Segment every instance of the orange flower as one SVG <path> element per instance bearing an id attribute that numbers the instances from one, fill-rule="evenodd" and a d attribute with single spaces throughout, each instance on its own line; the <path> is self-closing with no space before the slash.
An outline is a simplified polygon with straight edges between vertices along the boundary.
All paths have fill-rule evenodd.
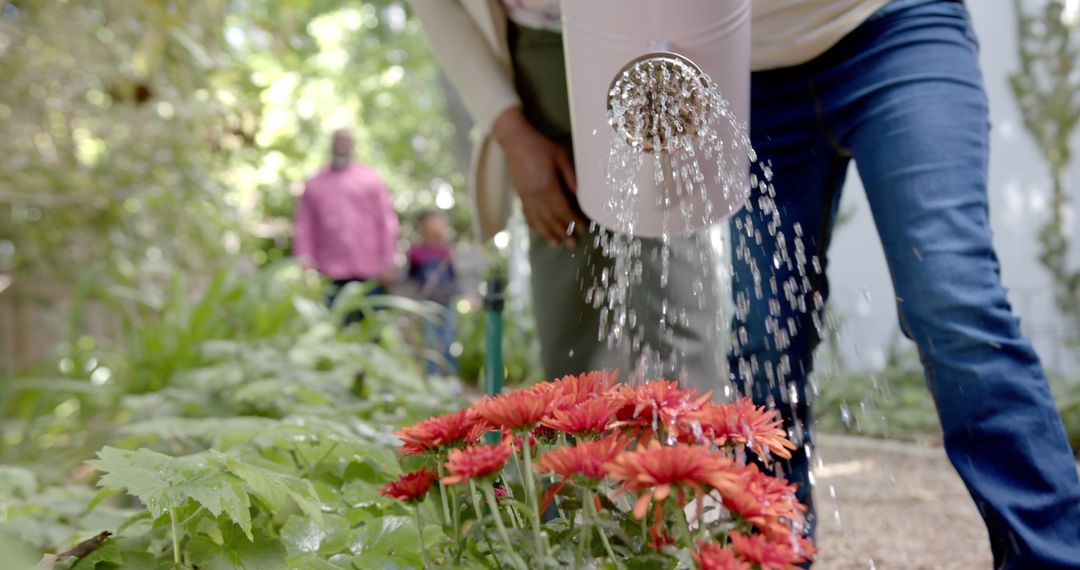
<path id="1" fill-rule="evenodd" d="M 751 570 L 750 564 L 736 556 L 735 552 L 715 543 L 699 543 L 697 552 L 690 552 L 697 563 L 698 570 Z"/>
<path id="2" fill-rule="evenodd" d="M 665 427 L 675 424 L 689 413 L 699 410 L 711 397 L 712 392 L 703 394 L 695 389 L 681 389 L 677 381 L 653 380 L 636 387 L 623 387 L 619 393 L 627 406 L 620 412 L 619 419 L 628 425 L 651 426 L 655 432 L 661 422 Z"/>
<path id="3" fill-rule="evenodd" d="M 734 491 L 739 483 L 739 475 L 730 459 L 704 448 L 682 444 L 663 448 L 654 441 L 651 446 L 618 455 L 615 459 L 604 466 L 611 477 L 621 483 L 618 493 L 631 491 L 640 493 L 634 507 L 634 516 L 638 519 L 643 518 L 652 500 L 662 501 L 670 495 L 673 489 L 678 493 L 678 501 L 681 506 L 686 504 L 685 491 L 690 488 L 700 498 L 705 494 L 705 487 L 718 489 L 725 495 Z"/>
<path id="4" fill-rule="evenodd" d="M 593 437 L 600 435 L 613 422 L 615 414 L 623 407 L 623 401 L 613 398 L 596 398 L 583 401 L 567 409 L 557 409 L 548 417 L 541 421 L 541 425 L 572 435 L 578 436 Z"/>
<path id="5" fill-rule="evenodd" d="M 585 441 L 571 447 L 560 447 L 542 454 L 533 468 L 540 473 L 554 473 L 565 479 L 579 476 L 591 481 L 602 479 L 607 473 L 605 464 L 615 459 L 617 455 L 626 449 L 627 440 L 619 436 L 611 436 L 597 441 Z"/>
<path id="6" fill-rule="evenodd" d="M 393 498 L 406 503 L 413 503 L 422 500 L 437 477 L 437 473 L 427 468 L 423 468 L 415 472 L 401 475 L 398 479 L 387 483 L 380 490 L 381 495 Z"/>
<path id="7" fill-rule="evenodd" d="M 549 399 L 541 395 L 541 390 L 530 388 L 493 397 L 486 397 L 474 405 L 476 412 L 487 421 L 496 426 L 510 430 L 531 429 L 546 415 L 549 407 Z"/>
<path id="8" fill-rule="evenodd" d="M 397 430 L 395 434 L 405 443 L 397 450 L 404 456 L 421 454 L 460 443 L 473 444 L 488 428 L 482 418 L 472 409 L 465 409 L 456 412 L 426 419 L 414 425 Z"/>
<path id="9" fill-rule="evenodd" d="M 811 560 L 814 552 L 799 553 L 809 543 L 800 540 L 795 546 L 789 541 L 774 541 L 763 535 L 756 535 L 746 536 L 736 531 L 732 531 L 730 535 L 731 547 L 739 556 L 753 564 L 757 565 L 761 570 L 800 570 L 798 564 Z"/>
<path id="10" fill-rule="evenodd" d="M 782 426 L 782 422 L 775 410 L 769 410 L 754 405 L 750 399 L 742 398 L 732 403 L 722 404 L 706 403 L 700 409 L 683 416 L 684 426 L 692 426 L 695 421 L 704 436 L 714 440 L 717 444 L 722 446 L 733 442 L 750 446 L 753 451 L 760 456 L 765 456 L 769 453 L 778 457 L 789 459 L 797 446 L 789 440 Z"/>
<path id="11" fill-rule="evenodd" d="M 585 441 L 571 447 L 559 447 L 540 456 L 538 462 L 533 465 L 533 469 L 540 473 L 553 473 L 562 477 L 561 481 L 555 485 L 545 494 L 540 511 L 544 511 L 551 500 L 570 480 L 576 480 L 583 485 L 592 487 L 607 474 L 604 465 L 626 449 L 628 441 L 621 436 L 611 436 L 598 441 Z"/>
<path id="12" fill-rule="evenodd" d="M 450 452 L 445 467 L 450 474 L 442 479 L 442 484 L 454 484 L 488 476 L 501 470 L 511 455 L 511 446 L 504 444 L 473 446 L 460 450 L 456 449 Z"/>
<path id="13" fill-rule="evenodd" d="M 593 371 L 576 375 L 567 375 L 546 385 L 551 387 L 553 409 L 566 409 L 590 399 L 608 396 L 614 389 L 617 373 L 605 371 Z"/>
<path id="14" fill-rule="evenodd" d="M 748 521 L 768 536 L 777 537 L 787 537 L 792 535 L 793 531 L 799 531 L 804 523 L 806 507 L 799 502 L 795 495 L 798 486 L 763 473 L 754 464 L 741 468 L 739 483 L 734 493 L 721 491 L 724 507 Z"/>

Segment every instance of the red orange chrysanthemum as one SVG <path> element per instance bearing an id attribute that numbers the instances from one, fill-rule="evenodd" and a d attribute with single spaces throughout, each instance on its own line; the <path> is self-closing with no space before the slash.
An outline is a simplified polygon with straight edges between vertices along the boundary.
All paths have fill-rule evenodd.
<path id="1" fill-rule="evenodd" d="M 422 500 L 438 476 L 436 472 L 427 468 L 423 468 L 418 471 L 401 475 L 398 479 L 386 483 L 380 490 L 381 495 L 399 500 L 408 503 L 412 503 Z"/>
<path id="2" fill-rule="evenodd" d="M 653 380 L 636 387 L 624 386 L 619 393 L 625 403 L 617 418 L 624 424 L 651 427 L 654 431 L 659 426 L 667 427 L 676 424 L 689 414 L 700 409 L 711 398 L 712 392 L 703 394 L 695 389 L 682 389 L 678 382 L 665 380 Z"/>
<path id="3" fill-rule="evenodd" d="M 697 552 L 690 552 L 697 564 L 698 570 L 751 570 L 750 564 L 744 560 L 740 559 L 733 551 L 718 544 L 714 543 L 700 543 Z"/>
<path id="4" fill-rule="evenodd" d="M 615 415 L 623 406 L 623 402 L 618 399 L 608 397 L 584 400 L 569 408 L 554 410 L 551 415 L 541 421 L 541 425 L 546 427 L 572 435 L 589 437 L 600 435 L 615 420 Z"/>
<path id="5" fill-rule="evenodd" d="M 722 446 L 731 443 L 747 445 L 760 456 L 765 456 L 769 453 L 775 456 L 787 459 L 791 457 L 791 451 L 798 447 L 788 439 L 782 426 L 782 422 L 775 411 L 756 406 L 747 398 L 743 398 L 726 404 L 705 403 L 700 409 L 689 412 L 683 418 L 684 426 L 696 425 L 701 435 Z M 688 435 L 697 430 L 689 429 Z"/>
<path id="6" fill-rule="evenodd" d="M 639 493 L 633 512 L 637 519 L 643 518 L 652 500 L 663 501 L 674 490 L 678 495 L 680 505 L 686 504 L 685 492 L 690 489 L 700 498 L 710 488 L 720 490 L 722 494 L 733 493 L 739 482 L 739 476 L 731 460 L 718 453 L 699 447 L 682 444 L 671 446 L 661 446 L 654 441 L 651 446 L 623 453 L 605 465 L 609 475 L 621 484 L 617 493 L 632 491 Z"/>
<path id="7" fill-rule="evenodd" d="M 533 468 L 540 473 L 553 473 L 565 479 L 580 477 L 590 481 L 602 479 L 607 473 L 605 464 L 615 459 L 618 454 L 625 450 L 628 443 L 626 439 L 620 436 L 611 436 L 597 441 L 585 441 L 571 447 L 560 447 L 542 454 Z"/>
<path id="8" fill-rule="evenodd" d="M 552 409 L 567 409 L 590 399 L 605 397 L 613 393 L 617 372 L 599 371 L 566 376 L 547 384 L 550 388 Z"/>
<path id="9" fill-rule="evenodd" d="M 795 493 L 798 486 L 762 473 L 754 464 L 741 468 L 738 485 L 733 492 L 723 493 L 723 503 L 726 508 L 754 525 L 767 535 L 775 537 L 789 537 L 793 530 L 800 531 L 804 520 L 806 507 L 797 500 Z"/>
<path id="10" fill-rule="evenodd" d="M 462 449 L 455 449 L 450 452 L 445 466 L 449 475 L 441 480 L 443 484 L 453 484 L 487 476 L 496 473 L 504 467 L 512 452 L 511 446 L 504 443 L 494 445 L 473 446 Z"/>
<path id="11" fill-rule="evenodd" d="M 729 536 L 731 547 L 740 557 L 764 570 L 800 570 L 798 565 L 812 559 L 813 552 L 799 552 L 808 546 L 808 542 L 804 540 L 797 541 L 794 546 L 791 541 L 773 540 L 764 535 L 753 535 L 747 536 L 733 530 Z"/>
<path id="12" fill-rule="evenodd" d="M 542 396 L 539 390 L 527 389 L 493 397 L 488 396 L 475 404 L 473 408 L 481 417 L 495 426 L 510 430 L 532 429 L 547 415 L 550 399 Z"/>
<path id="13" fill-rule="evenodd" d="M 629 441 L 621 435 L 615 435 L 596 441 L 585 441 L 571 447 L 559 447 L 540 456 L 538 462 L 533 465 L 533 469 L 541 473 L 552 473 L 560 476 L 562 480 L 551 488 L 545 495 L 541 509 L 545 509 L 552 499 L 565 485 L 573 480 L 590 487 L 607 475 L 605 465 L 626 449 Z"/>
<path id="14" fill-rule="evenodd" d="M 400 429 L 394 432 L 403 442 L 403 446 L 397 449 L 404 456 L 417 455 L 462 443 L 469 444 L 474 443 L 488 428 L 485 422 L 474 410 L 468 408 L 457 412 L 429 418 L 411 426 Z"/>

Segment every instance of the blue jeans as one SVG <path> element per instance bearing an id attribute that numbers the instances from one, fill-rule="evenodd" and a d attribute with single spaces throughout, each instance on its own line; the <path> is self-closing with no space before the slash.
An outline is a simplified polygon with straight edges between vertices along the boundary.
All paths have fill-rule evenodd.
<path id="1" fill-rule="evenodd" d="M 771 163 L 779 221 L 758 202 L 732 219 L 736 310 L 730 367 L 737 385 L 761 404 L 776 405 L 804 449 L 778 468 L 800 486 L 800 499 L 811 504 L 809 465 L 813 420 L 807 396 L 807 379 L 820 333 L 821 311 L 828 294 L 826 256 L 848 163 L 855 160 L 891 273 L 902 332 L 917 344 L 943 429 L 946 452 L 973 497 L 987 525 L 996 568 L 1019 569 L 1080 568 L 1080 487 L 1074 462 L 1039 359 L 1020 331 L 1001 283 L 989 225 L 987 190 L 989 114 L 977 58 L 978 47 L 962 2 L 895 0 L 827 53 L 804 65 L 753 74 L 751 136 L 760 157 Z M 773 229 L 786 238 L 782 242 L 769 236 Z"/>

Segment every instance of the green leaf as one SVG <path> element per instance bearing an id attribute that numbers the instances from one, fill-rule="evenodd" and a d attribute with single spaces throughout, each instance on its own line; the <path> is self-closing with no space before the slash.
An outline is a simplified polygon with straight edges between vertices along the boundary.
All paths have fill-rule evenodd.
<path id="1" fill-rule="evenodd" d="M 132 516 L 119 525 L 116 532 L 117 535 L 124 533 L 127 529 L 136 524 L 143 521 L 149 520 L 152 518 L 152 514 L 147 511 L 142 511 Z"/>
<path id="2" fill-rule="evenodd" d="M 389 562 L 411 564 L 420 569 L 423 563 L 420 554 L 421 545 L 417 545 L 415 528 L 412 518 L 392 516 L 382 518 L 367 525 L 359 538 L 359 542 L 354 547 L 358 556 L 354 561 L 354 566 L 359 569 L 378 568 Z"/>
<path id="3" fill-rule="evenodd" d="M 200 536 L 190 540 L 185 549 L 194 564 L 201 570 L 267 570 L 281 568 L 286 555 L 285 551 L 280 542 L 258 534 L 253 541 L 241 540 L 242 536 L 234 531 L 226 533 L 224 544 L 218 544 L 206 537 Z"/>
<path id="4" fill-rule="evenodd" d="M 289 556 L 286 560 L 288 568 L 300 570 L 341 570 L 340 567 L 322 559 L 313 553 L 307 552 L 302 552 Z"/>
<path id="5" fill-rule="evenodd" d="M 100 503 L 106 499 L 117 495 L 123 493 L 123 490 L 115 488 L 106 487 L 100 490 L 87 505 L 86 509 L 86 513 L 92 512 Z"/>
<path id="6" fill-rule="evenodd" d="M 237 477 L 244 481 L 252 493 L 263 501 L 276 512 L 286 508 L 290 502 L 295 504 L 309 517 L 321 522 L 322 518 L 321 504 L 313 485 L 308 481 L 273 471 L 214 451 L 215 458 Z"/>
<path id="7" fill-rule="evenodd" d="M 319 553 L 328 556 L 346 551 L 354 537 L 348 520 L 338 515 L 325 515 L 322 525 L 309 518 L 292 515 L 281 530 L 281 537 L 290 551 L 295 552 L 302 552 Z"/>
<path id="8" fill-rule="evenodd" d="M 180 507 L 190 499 L 204 507 L 215 517 L 224 513 L 251 538 L 250 500 L 243 481 L 232 475 L 206 466 L 197 457 L 175 458 L 145 449 L 130 451 L 107 447 L 98 453 L 99 459 L 87 463 L 105 473 L 99 482 L 101 486 L 119 488 L 140 499 L 155 518 Z"/>
<path id="9" fill-rule="evenodd" d="M 71 570 L 95 570 L 99 564 L 106 564 L 105 568 L 109 568 L 113 565 L 120 566 L 124 565 L 124 560 L 116 543 L 111 539 L 105 541 L 101 546 L 78 560 L 71 566 Z"/>

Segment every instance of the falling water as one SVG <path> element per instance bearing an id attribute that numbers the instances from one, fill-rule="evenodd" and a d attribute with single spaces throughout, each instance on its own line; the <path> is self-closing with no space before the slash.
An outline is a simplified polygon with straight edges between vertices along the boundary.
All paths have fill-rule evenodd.
<path id="1" fill-rule="evenodd" d="M 612 348 L 628 348 L 636 357 L 631 383 L 674 371 L 681 382 L 715 387 L 718 378 L 688 379 L 679 364 L 684 354 L 677 348 L 666 357 L 644 342 L 646 327 L 659 328 L 661 339 L 673 339 L 678 328 L 690 328 L 689 314 L 701 316 L 708 295 L 722 296 L 718 283 L 718 260 L 727 259 L 726 250 L 749 266 L 751 283 L 741 283 L 728 308 L 711 315 L 708 335 L 719 348 L 726 339 L 737 359 L 738 376 L 748 382 L 754 375 L 784 389 L 773 391 L 793 405 L 799 397 L 791 378 L 792 364 L 785 355 L 777 362 L 762 362 L 742 349 L 751 340 L 744 324 L 751 316 L 751 302 L 768 305 L 768 314 L 764 318 L 769 343 L 780 351 L 789 348 L 796 334 L 815 334 L 824 339 L 823 298 L 813 287 L 823 268 L 820 260 L 807 254 L 802 228 L 796 223 L 790 236 L 782 228 L 770 163 L 758 161 L 745 123 L 740 122 L 714 82 L 692 63 L 677 58 L 643 59 L 620 73 L 608 94 L 612 139 L 605 175 L 610 194 L 604 207 L 612 226 L 605 231 L 594 225 L 596 248 L 612 261 L 586 290 L 586 300 L 602 312 L 598 338 Z M 756 215 L 737 217 L 726 240 L 697 239 L 689 249 L 673 247 L 675 241 L 719 224 L 741 208 Z M 662 230 L 654 243 L 635 235 L 640 208 L 662 212 Z M 701 273 L 677 279 L 693 279 L 690 296 L 673 294 L 671 261 L 686 261 Z M 658 318 L 645 323 L 635 309 L 634 295 L 660 295 Z M 751 253 L 751 245 L 758 246 L 771 239 L 776 253 L 768 260 L 756 260 Z M 788 435 L 810 456 L 803 425 L 795 425 Z M 804 331 L 793 318 L 782 319 L 783 314 L 809 315 Z M 638 185 L 649 176 L 660 190 L 654 194 Z M 729 383 L 716 391 L 727 400 L 736 395 Z M 646 261 L 660 267 L 652 274 L 643 269 Z M 718 360 L 727 361 L 722 349 L 716 349 Z M 647 259 L 651 251 L 660 258 Z"/>
<path id="2" fill-rule="evenodd" d="M 612 347 L 628 345 L 638 357 L 638 372 L 642 374 L 655 370 L 677 370 L 678 350 L 668 362 L 656 363 L 655 347 L 642 346 L 643 327 L 660 327 L 661 338 L 673 338 L 676 328 L 689 326 L 689 315 L 703 310 L 705 295 L 722 294 L 715 288 L 717 260 L 727 257 L 716 248 L 729 249 L 728 243 L 698 239 L 688 253 L 673 247 L 673 241 L 723 221 L 741 205 L 750 212 L 758 208 L 765 227 L 757 227 L 738 218 L 732 229 L 733 254 L 740 260 L 751 260 L 750 245 L 768 239 L 775 240 L 777 254 L 761 267 L 751 261 L 752 293 L 758 301 L 766 299 L 770 310 L 766 325 L 775 346 L 783 350 L 800 331 L 795 320 L 780 322 L 781 302 L 803 314 L 809 312 L 819 335 L 824 327 L 818 315 L 825 301 L 812 291 L 812 276 L 822 270 L 817 258 L 808 259 L 799 226 L 795 225 L 795 235 L 785 235 L 775 200 L 771 166 L 760 162 L 751 145 L 746 124 L 739 121 L 713 81 L 692 63 L 675 57 L 646 58 L 623 70 L 608 94 L 612 139 L 605 177 L 610 193 L 605 206 L 614 231 L 596 231 L 596 248 L 613 261 L 611 269 L 600 272 L 585 298 L 602 313 L 599 339 Z M 635 237 L 639 207 L 651 207 L 662 213 L 663 227 L 658 238 L 659 275 L 648 276 L 642 267 L 646 238 Z M 692 280 L 690 299 L 673 297 L 670 287 L 672 259 L 685 254 L 690 265 L 701 269 L 700 275 L 679 277 Z M 659 322 L 641 322 L 632 302 L 632 295 L 661 290 Z M 762 365 L 770 382 L 786 383 L 790 363 L 759 363 L 751 357 L 740 363 L 744 378 Z M 713 321 L 709 334 L 719 343 L 730 327 L 728 311 L 721 311 Z M 741 291 L 732 301 L 736 320 L 747 319 L 751 300 Z M 661 190 L 652 197 L 638 186 L 643 168 Z M 734 329 L 730 342 L 737 355 L 748 340 L 745 328 Z M 781 268 L 794 276 L 778 284 L 776 275 Z M 657 282 L 644 283 L 649 276 Z M 749 179 L 746 173 L 754 165 Z"/>

